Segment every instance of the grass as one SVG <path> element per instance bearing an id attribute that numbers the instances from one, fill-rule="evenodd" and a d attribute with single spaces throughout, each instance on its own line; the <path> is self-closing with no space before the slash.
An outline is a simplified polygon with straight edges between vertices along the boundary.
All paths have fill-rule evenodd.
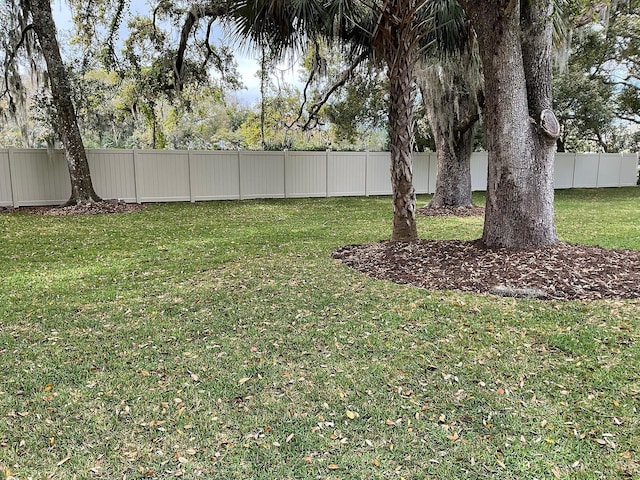
<path id="1" fill-rule="evenodd" d="M 113 479 L 155 478 L 270 479 L 391 479 L 530 478 L 591 479 L 640 478 L 640 303 L 634 301 L 546 302 L 423 290 L 370 279 L 330 259 L 331 251 L 341 245 L 377 241 L 390 235 L 391 207 L 389 198 L 320 199 L 151 205 L 143 212 L 116 216 L 54 217 L 18 214 L 0 216 L 0 359 L 0 478 Z M 640 250 L 640 188 L 559 191 L 556 198 L 558 231 L 564 241 Z M 482 234 L 480 218 L 419 218 L 422 237 L 474 239 Z"/>

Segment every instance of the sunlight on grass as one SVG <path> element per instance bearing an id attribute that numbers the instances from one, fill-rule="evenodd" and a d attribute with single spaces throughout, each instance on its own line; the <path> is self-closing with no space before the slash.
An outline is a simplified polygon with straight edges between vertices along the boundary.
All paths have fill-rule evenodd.
<path id="1" fill-rule="evenodd" d="M 149 205 L 145 211 L 125 215 L 53 218 L 22 214 L 0 215 L 0 353 L 4 362 L 0 389 L 0 478 L 249 478 L 428 479 L 493 478 L 634 478 L 640 475 L 640 375 L 640 301 L 546 302 L 423 290 L 370 279 L 331 259 L 331 252 L 341 245 L 379 241 L 391 235 L 391 199 L 386 197 Z M 561 191 L 556 196 L 558 231 L 564 241 L 640 250 L 640 188 Z M 477 239 L 482 233 L 482 218 L 419 218 L 421 237 Z"/>

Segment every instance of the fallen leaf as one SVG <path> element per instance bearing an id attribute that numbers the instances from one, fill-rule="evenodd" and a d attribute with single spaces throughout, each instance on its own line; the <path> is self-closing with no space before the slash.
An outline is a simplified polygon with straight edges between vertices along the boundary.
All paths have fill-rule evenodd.
<path id="1" fill-rule="evenodd" d="M 332 470 L 336 470 L 340 468 L 337 464 L 329 464 L 328 467 L 328 469 Z"/>
<path id="2" fill-rule="evenodd" d="M 239 386 L 240 385 L 242 385 L 250 380 L 250 377 L 244 377 L 242 378 L 238 381 Z"/>
<path id="3" fill-rule="evenodd" d="M 347 418 L 351 419 L 355 419 L 357 415 L 358 414 L 352 411 L 348 410 L 347 409 L 346 414 Z"/>
<path id="4" fill-rule="evenodd" d="M 559 469 L 556 467 L 554 467 L 551 471 L 555 478 L 561 478 L 561 474 Z"/>
<path id="5" fill-rule="evenodd" d="M 53 386 L 53 384 L 49 383 L 45 385 L 44 390 L 44 391 L 48 392 L 48 391 L 52 390 Z"/>
<path id="6" fill-rule="evenodd" d="M 57 463 L 56 466 L 59 467 L 63 465 L 68 461 L 70 460 L 71 456 L 68 456 L 64 458 Z"/>
<path id="7" fill-rule="evenodd" d="M 372 462 L 374 466 L 379 467 L 380 467 L 380 461 L 376 459 L 372 459 L 374 460 Z"/>

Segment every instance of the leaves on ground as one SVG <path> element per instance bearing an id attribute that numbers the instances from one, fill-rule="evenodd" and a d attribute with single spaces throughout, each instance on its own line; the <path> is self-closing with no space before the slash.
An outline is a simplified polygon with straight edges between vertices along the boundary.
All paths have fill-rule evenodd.
<path id="1" fill-rule="evenodd" d="M 640 251 L 561 243 L 540 248 L 519 250 L 500 248 L 486 248 L 478 241 L 443 240 L 439 241 L 421 240 L 413 242 L 385 242 L 341 247 L 333 253 L 333 257 L 356 269 L 373 277 L 430 289 L 448 289 L 515 297 L 550 299 L 611 299 L 640 298 Z"/>

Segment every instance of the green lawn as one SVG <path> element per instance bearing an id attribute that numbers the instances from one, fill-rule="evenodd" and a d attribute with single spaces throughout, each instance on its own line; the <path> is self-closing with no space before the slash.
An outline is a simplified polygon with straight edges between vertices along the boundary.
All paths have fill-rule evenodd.
<path id="1" fill-rule="evenodd" d="M 152 205 L 140 213 L 59 218 L 24 214 L 0 215 L 0 478 L 111 479 L 159 478 L 262 479 L 462 479 L 466 478 L 609 479 L 640 478 L 640 301 L 547 302 L 424 290 L 370 279 L 331 259 L 331 252 L 340 245 L 378 241 L 391 235 L 391 199 L 374 197 Z M 564 241 L 640 250 L 640 188 L 562 191 L 556 196 L 558 232 Z M 477 239 L 482 231 L 482 218 L 419 218 L 421 237 Z"/>

